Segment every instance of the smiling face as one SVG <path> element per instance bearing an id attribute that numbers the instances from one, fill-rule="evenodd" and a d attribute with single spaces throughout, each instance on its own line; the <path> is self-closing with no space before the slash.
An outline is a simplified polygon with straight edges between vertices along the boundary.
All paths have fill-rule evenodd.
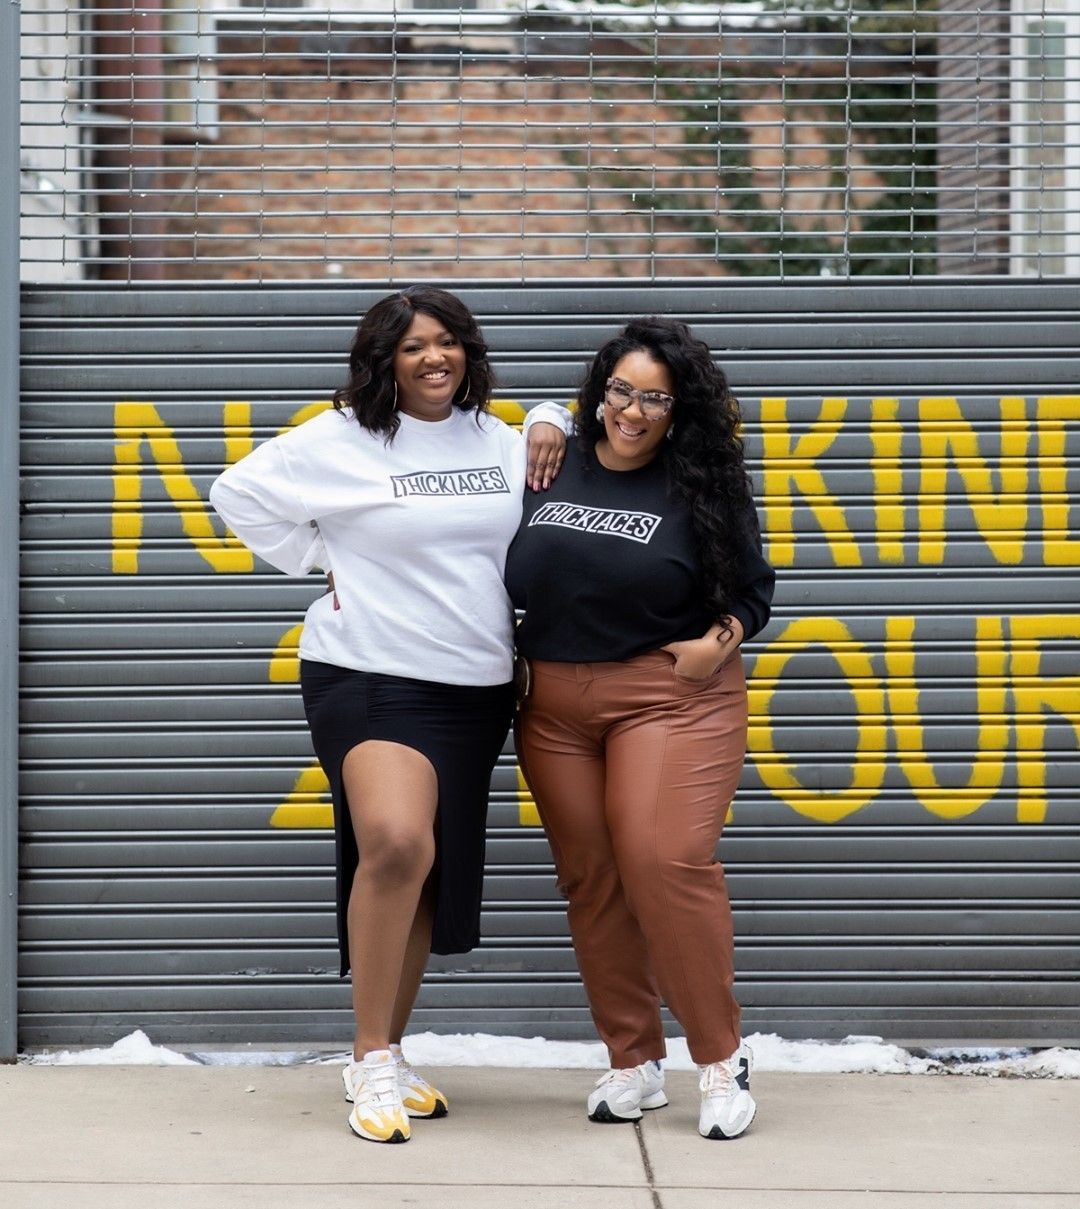
<path id="1" fill-rule="evenodd" d="M 423 312 L 417 312 L 403 337 L 399 340 L 393 362 L 393 370 L 398 392 L 397 405 L 400 411 L 421 420 L 432 421 L 445 419 L 450 414 L 452 402 L 466 375 L 466 352 L 460 341 L 435 318 Z"/>
<path id="2" fill-rule="evenodd" d="M 604 466 L 615 470 L 630 470 L 646 465 L 654 459 L 673 420 L 673 409 L 660 419 L 650 421 L 642 414 L 639 397 L 635 398 L 625 410 L 618 411 L 609 404 L 604 404 L 605 437 L 597 444 L 597 455 Z M 655 360 L 645 350 L 635 350 L 622 357 L 613 368 L 610 377 L 624 383 L 635 391 L 674 396 L 674 384 L 671 372 L 667 366 Z"/>

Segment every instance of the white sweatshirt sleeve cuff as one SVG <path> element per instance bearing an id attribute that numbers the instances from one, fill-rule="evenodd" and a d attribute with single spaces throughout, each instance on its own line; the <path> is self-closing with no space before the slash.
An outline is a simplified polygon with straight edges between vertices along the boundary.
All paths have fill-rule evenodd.
<path id="1" fill-rule="evenodd" d="M 565 435 L 569 436 L 573 433 L 574 419 L 573 415 L 566 407 L 550 401 L 546 401 L 535 406 L 527 412 L 522 429 L 523 434 L 527 434 L 529 428 L 532 424 L 542 422 L 549 423 L 561 428 Z"/>

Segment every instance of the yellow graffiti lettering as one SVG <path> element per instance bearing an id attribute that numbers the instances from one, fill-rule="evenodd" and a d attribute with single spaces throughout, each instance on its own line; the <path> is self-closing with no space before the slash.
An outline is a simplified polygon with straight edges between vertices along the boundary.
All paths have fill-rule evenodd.
<path id="1" fill-rule="evenodd" d="M 275 809 L 270 819 L 270 826 L 280 828 L 298 828 L 311 829 L 334 828 L 333 806 L 329 799 L 329 783 L 320 765 L 316 763 L 309 766 L 301 772 L 289 794 Z"/>
<path id="2" fill-rule="evenodd" d="M 299 642 L 303 627 L 302 622 L 289 629 L 279 641 L 271 657 L 268 675 L 271 683 L 297 683 L 300 678 L 299 655 Z"/>
<path id="3" fill-rule="evenodd" d="M 114 408 L 114 445 L 112 533 L 112 570 L 118 574 L 137 574 L 142 534 L 142 448 L 145 443 L 167 493 L 179 512 L 182 529 L 200 555 L 217 572 L 241 572 L 253 570 L 253 556 L 234 536 L 218 537 L 214 530 L 209 510 L 186 471 L 174 431 L 166 426 L 153 404 L 142 402 L 120 402 Z M 250 405 L 244 402 L 225 403 L 223 415 L 227 456 L 233 460 L 248 453 L 252 447 Z"/>
<path id="4" fill-rule="evenodd" d="M 1002 784 L 1010 728 L 1006 719 L 1006 655 L 1002 620 L 997 617 L 979 617 L 976 622 L 976 706 L 979 723 L 976 757 L 966 786 L 946 789 L 938 783 L 932 763 L 925 752 L 924 727 L 915 677 L 914 617 L 894 616 L 886 619 L 886 640 L 887 700 L 897 746 L 898 760 L 917 800 L 929 811 L 943 818 L 961 818 L 976 811 L 994 796 Z"/>
<path id="5" fill-rule="evenodd" d="M 1037 823 L 1045 821 L 1047 811 L 1046 778 L 1047 755 L 1045 747 L 1048 714 L 1056 715 L 1070 725 L 1080 743 L 1080 674 L 1045 678 L 1041 671 L 1042 643 L 1048 639 L 1080 640 L 1080 615 L 1045 615 L 1041 616 L 1013 616 L 1010 621 L 1011 652 L 1010 669 L 1017 729 L 1018 822 Z"/>
<path id="6" fill-rule="evenodd" d="M 995 492 L 990 461 L 981 455 L 977 432 L 964 416 L 956 397 L 926 397 L 919 400 L 920 471 L 918 515 L 919 519 L 918 561 L 923 564 L 941 564 L 945 555 L 948 472 L 950 456 L 958 472 L 978 530 L 997 561 L 1006 565 L 1022 562 L 1028 517 L 1028 468 L 1026 458 L 1030 434 L 1023 397 L 1007 396 L 999 399 L 1001 454 L 998 465 L 999 492 Z"/>
<path id="7" fill-rule="evenodd" d="M 245 402 L 230 402 L 223 405 L 224 465 L 231 465 L 240 460 L 252 451 L 254 446 L 250 404 Z"/>
<path id="8" fill-rule="evenodd" d="M 534 800 L 521 768 L 518 766 L 516 770 L 519 823 L 522 826 L 536 827 L 541 825 L 541 820 Z"/>
<path id="9" fill-rule="evenodd" d="M 871 403 L 871 439 L 872 447 L 871 470 L 873 474 L 875 526 L 878 558 L 883 563 L 901 564 L 904 559 L 903 537 L 905 528 L 901 460 L 901 446 L 902 430 L 897 420 L 899 401 L 895 398 L 874 398 Z"/>
<path id="10" fill-rule="evenodd" d="M 862 566 L 862 558 L 839 503 L 826 488 L 817 460 L 826 454 L 838 436 L 847 406 L 846 398 L 823 398 L 820 414 L 810 430 L 793 441 L 787 415 L 787 400 L 783 398 L 762 398 L 761 403 L 764 467 L 764 504 L 771 562 L 776 566 L 791 566 L 794 561 L 794 513 L 792 495 L 795 490 L 805 499 L 825 536 L 836 566 Z"/>
<path id="11" fill-rule="evenodd" d="M 509 425 L 520 428 L 526 416 L 526 411 L 521 404 L 511 400 L 500 399 L 491 401 L 491 409 L 492 413 Z"/>
<path id="12" fill-rule="evenodd" d="M 1039 487 L 1042 515 L 1043 562 L 1049 566 L 1080 566 L 1080 539 L 1069 536 L 1077 527 L 1070 525 L 1069 515 L 1072 502 L 1067 486 L 1066 423 L 1080 421 L 1080 396 L 1039 397 L 1037 405 L 1039 436 Z"/>
<path id="13" fill-rule="evenodd" d="M 292 414 L 283 426 L 279 430 L 279 435 L 311 419 L 325 411 L 333 405 L 330 400 L 321 400 L 305 405 Z"/>
<path id="14" fill-rule="evenodd" d="M 884 693 L 865 648 L 854 639 L 848 627 L 835 618 L 820 617 L 794 620 L 757 656 L 750 688 L 750 718 L 757 720 L 750 727 L 749 744 L 758 773 L 769 790 L 797 812 L 823 822 L 835 822 L 867 805 L 879 792 L 885 776 L 886 729 Z M 806 788 L 800 783 L 789 755 L 776 749 L 771 718 L 771 704 L 786 665 L 794 655 L 812 645 L 823 645 L 836 661 L 855 701 L 858 734 L 850 784 L 842 789 L 823 792 Z"/>
<path id="15" fill-rule="evenodd" d="M 276 807 L 270 818 L 270 826 L 284 828 L 333 828 L 333 804 L 329 799 L 329 783 L 320 765 L 316 762 L 307 767 L 300 773 L 287 797 Z M 271 657 L 267 676 L 272 683 L 294 683 L 300 680 L 299 655 L 299 642 L 303 626 L 299 624 L 290 628 L 279 640 Z"/>

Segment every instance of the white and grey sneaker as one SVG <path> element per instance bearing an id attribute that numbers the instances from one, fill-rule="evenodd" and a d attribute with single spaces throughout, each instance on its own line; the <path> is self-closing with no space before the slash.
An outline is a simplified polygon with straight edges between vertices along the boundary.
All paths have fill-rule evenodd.
<path id="1" fill-rule="evenodd" d="M 640 1120 L 643 1111 L 664 1107 L 668 1102 L 664 1089 L 664 1074 L 659 1062 L 649 1061 L 638 1066 L 611 1070 L 599 1079 L 588 1099 L 587 1109 L 590 1120 L 602 1123 L 614 1123 Z"/>
<path id="2" fill-rule="evenodd" d="M 699 1120 L 699 1134 L 708 1139 L 732 1139 L 744 1133 L 753 1120 L 756 1112 L 756 1104 L 750 1093 L 750 1076 L 752 1068 L 752 1054 L 748 1047 L 741 1043 L 731 1058 L 700 1067 L 701 1106 Z"/>

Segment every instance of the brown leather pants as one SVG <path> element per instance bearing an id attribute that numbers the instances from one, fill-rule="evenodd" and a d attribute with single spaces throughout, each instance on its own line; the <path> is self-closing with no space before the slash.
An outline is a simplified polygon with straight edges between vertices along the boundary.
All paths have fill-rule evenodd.
<path id="1" fill-rule="evenodd" d="M 733 994 L 733 930 L 722 865 L 715 860 L 715 848 L 744 763 L 747 723 L 747 695 L 741 655 L 736 651 L 713 676 L 701 682 L 676 676 L 671 654 L 657 650 L 628 661 L 580 664 L 532 661 L 532 691 L 517 720 L 517 751 L 553 850 L 560 890 L 569 901 L 569 924 L 592 1015 L 615 1069 L 665 1056 L 660 1010 L 661 995 L 685 1031 L 693 1061 L 703 1064 L 728 1058 L 739 1045 L 739 1008 Z"/>

